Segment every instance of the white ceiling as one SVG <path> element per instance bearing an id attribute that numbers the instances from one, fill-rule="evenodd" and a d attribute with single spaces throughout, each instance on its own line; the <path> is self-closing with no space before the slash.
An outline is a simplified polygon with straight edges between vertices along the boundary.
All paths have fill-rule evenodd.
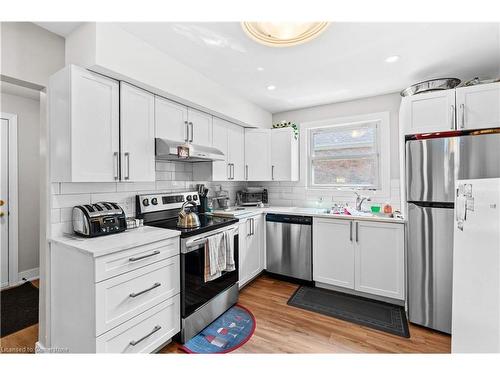
<path id="1" fill-rule="evenodd" d="M 500 24 L 456 23 L 332 23 L 322 35 L 306 44 L 285 48 L 274 48 L 261 45 L 248 38 L 238 22 L 188 23 L 141 23 L 120 23 L 126 30 L 215 81 L 273 113 L 292 109 L 348 100 L 399 91 L 412 84 L 423 80 L 440 77 L 456 77 L 464 80 L 478 76 L 491 78 L 500 76 Z M 386 57 L 399 54 L 400 58 L 397 63 L 385 63 Z M 272 91 L 267 90 L 267 85 L 275 85 L 276 89 Z M 257 67 L 265 68 L 258 72 Z"/>

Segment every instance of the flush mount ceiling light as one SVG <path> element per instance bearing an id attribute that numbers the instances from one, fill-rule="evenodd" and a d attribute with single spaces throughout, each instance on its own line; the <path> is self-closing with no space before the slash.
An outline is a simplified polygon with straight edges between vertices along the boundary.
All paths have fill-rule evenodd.
<path id="1" fill-rule="evenodd" d="M 385 62 L 389 63 L 393 63 L 398 61 L 400 58 L 400 56 L 396 55 L 392 55 L 394 56 L 390 56 L 385 59 Z"/>
<path id="2" fill-rule="evenodd" d="M 328 27 L 328 22 L 242 22 L 242 27 L 249 37 L 262 44 L 275 47 L 286 47 L 304 43 L 313 39 L 323 32 Z"/>
<path id="3" fill-rule="evenodd" d="M 267 90 L 271 91 L 276 89 L 276 86 L 274 85 L 268 85 L 267 88 Z"/>

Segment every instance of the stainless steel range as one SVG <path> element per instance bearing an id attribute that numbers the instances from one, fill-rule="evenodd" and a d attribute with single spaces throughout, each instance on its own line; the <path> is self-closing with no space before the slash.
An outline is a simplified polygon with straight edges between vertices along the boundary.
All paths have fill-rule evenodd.
<path id="1" fill-rule="evenodd" d="M 190 206 L 196 211 L 200 204 L 200 200 L 197 192 L 188 192 L 184 193 L 175 193 L 136 195 L 136 211 L 138 217 L 143 219 L 145 225 L 180 231 L 181 271 L 181 328 L 180 341 L 184 343 L 194 336 L 238 301 L 238 219 L 225 217 L 220 217 L 195 212 L 199 217 L 199 226 L 192 228 L 178 228 L 178 213 L 182 206 L 186 207 L 185 202 L 191 202 Z M 236 270 L 228 272 L 222 272 L 221 276 L 214 280 L 208 282 L 204 282 L 205 256 L 205 245 L 209 237 L 230 230 L 234 231 L 234 254 Z"/>

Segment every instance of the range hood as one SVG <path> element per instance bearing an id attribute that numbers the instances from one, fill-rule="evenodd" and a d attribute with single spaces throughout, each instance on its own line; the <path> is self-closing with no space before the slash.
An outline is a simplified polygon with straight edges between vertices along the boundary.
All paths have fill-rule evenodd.
<path id="1" fill-rule="evenodd" d="M 226 159 L 223 152 L 213 147 L 203 146 L 190 143 L 188 144 L 181 142 L 160 138 L 155 138 L 156 156 L 157 161 L 158 160 L 179 161 L 186 162 L 218 161 Z M 177 151 L 178 146 L 189 147 L 189 157 L 187 158 L 179 157 Z"/>

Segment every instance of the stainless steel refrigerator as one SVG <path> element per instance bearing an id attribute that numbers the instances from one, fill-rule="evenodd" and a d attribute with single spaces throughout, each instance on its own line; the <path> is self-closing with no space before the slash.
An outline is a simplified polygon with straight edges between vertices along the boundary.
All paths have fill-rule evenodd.
<path id="1" fill-rule="evenodd" d="M 495 130 L 472 132 L 458 136 L 454 133 L 447 137 L 430 136 L 406 141 L 406 164 L 408 215 L 408 233 L 407 240 L 408 262 L 408 298 L 409 320 L 414 323 L 451 334 L 452 298 L 452 270 L 454 219 L 455 183 L 456 179 L 467 179 L 500 177 L 500 133 Z"/>

